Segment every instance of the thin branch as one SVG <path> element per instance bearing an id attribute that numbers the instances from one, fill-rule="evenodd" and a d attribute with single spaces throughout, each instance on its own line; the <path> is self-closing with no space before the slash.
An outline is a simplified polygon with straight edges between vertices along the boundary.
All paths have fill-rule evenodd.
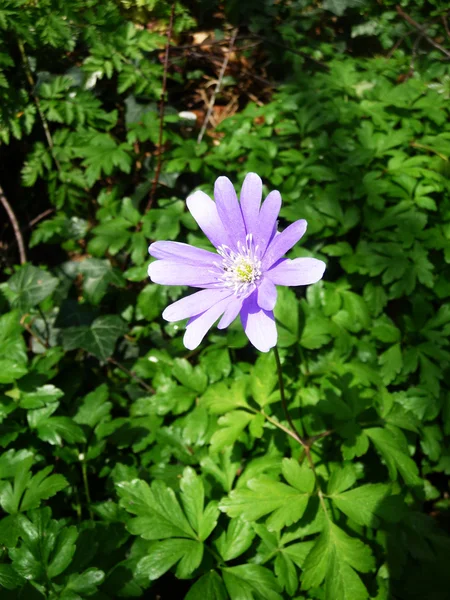
<path id="1" fill-rule="evenodd" d="M 25 247 L 22 234 L 16 217 L 14 212 L 5 195 L 1 186 L 0 187 L 0 201 L 4 208 L 7 213 L 13 228 L 15 237 L 18 245 L 20 260 L 20 264 L 24 265 L 27 261 Z"/>
<path id="2" fill-rule="evenodd" d="M 253 34 L 252 38 L 256 38 L 264 41 L 274 46 L 279 47 L 291 53 L 304 58 L 319 66 L 329 72 L 329 66 L 325 63 L 319 60 L 314 58 L 307 53 L 293 48 L 284 44 L 275 41 L 269 38 L 257 34 Z"/>
<path id="3" fill-rule="evenodd" d="M 200 144 L 204 135 L 210 119 L 213 109 L 215 103 L 216 97 L 219 92 L 222 85 L 223 79 L 229 60 L 237 35 L 239 29 L 235 28 L 232 33 L 229 44 L 218 78 L 216 86 L 212 95 L 204 121 L 201 129 L 197 139 L 197 143 Z"/>
<path id="4" fill-rule="evenodd" d="M 150 393 L 154 394 L 155 390 L 143 380 L 116 360 L 110 357 L 107 361 L 114 365 L 140 384 L 144 389 Z"/>
<path id="5" fill-rule="evenodd" d="M 54 208 L 50 208 L 33 218 L 29 223 L 28 227 L 31 228 L 35 225 L 40 221 L 54 212 L 55 210 Z"/>
<path id="6" fill-rule="evenodd" d="M 429 146 L 422 144 L 418 142 L 413 141 L 409 143 L 411 147 L 412 147 L 426 150 L 438 156 L 443 160 L 447 162 L 450 161 L 448 157 Z"/>
<path id="7" fill-rule="evenodd" d="M 54 154 L 54 145 L 47 120 L 42 110 L 39 98 L 35 91 L 35 83 L 32 74 L 28 58 L 22 41 L 18 39 L 18 45 L 24 66 L 26 77 L 31 90 L 31 94 L 33 98 L 42 123 L 45 134 L 50 151 L 51 154 L 58 171 L 60 171 L 60 165 Z"/>
<path id="8" fill-rule="evenodd" d="M 413 34 L 414 32 L 412 29 L 401 36 L 389 51 L 386 56 L 388 60 L 392 57 L 394 53 L 400 46 L 405 40 L 407 38 Z"/>
<path id="9" fill-rule="evenodd" d="M 163 135 L 163 127 L 165 107 L 167 82 L 170 42 L 172 34 L 175 10 L 175 1 L 172 5 L 169 24 L 167 32 L 167 37 L 164 60 L 163 83 L 160 101 L 159 114 L 159 125 L 158 148 L 157 166 L 156 167 L 149 198 L 146 208 L 146 212 L 150 210 L 153 204 L 156 191 L 158 184 L 162 166 L 163 148 L 162 149 Z"/>
<path id="10" fill-rule="evenodd" d="M 427 40 L 430 44 L 440 51 L 450 59 L 450 51 L 445 48 L 437 42 L 426 33 L 426 28 L 416 22 L 413 18 L 403 11 L 403 9 L 397 4 L 396 9 L 398 14 L 409 24 L 416 29 L 422 34 L 423 38 Z"/>
<path id="11" fill-rule="evenodd" d="M 443 14 L 441 18 L 446 32 L 447 36 L 450 37 L 450 31 L 447 19 L 447 15 Z"/>
<path id="12" fill-rule="evenodd" d="M 40 344 L 44 347 L 47 348 L 49 347 L 47 343 L 42 338 L 41 340 L 40 336 L 31 329 L 31 325 L 34 323 L 32 322 L 30 326 L 25 320 L 29 316 L 28 312 L 27 314 L 23 315 L 21 319 L 20 320 L 20 324 L 23 328 L 27 330 L 30 335 Z"/>

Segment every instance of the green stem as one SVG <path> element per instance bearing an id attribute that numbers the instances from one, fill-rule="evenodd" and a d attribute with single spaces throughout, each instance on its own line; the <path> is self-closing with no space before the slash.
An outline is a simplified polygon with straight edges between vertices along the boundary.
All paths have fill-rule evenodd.
<path id="1" fill-rule="evenodd" d="M 87 470 L 87 464 L 83 456 L 81 460 L 81 464 L 82 476 L 84 488 L 88 509 L 90 520 L 94 520 L 94 517 L 91 506 L 91 499 L 89 485 Z"/>
<path id="2" fill-rule="evenodd" d="M 295 434 L 297 440 L 305 449 L 308 448 L 308 444 L 306 440 L 299 434 L 294 424 L 290 414 L 288 408 L 286 400 L 285 393 L 282 370 L 280 358 L 277 346 L 273 347 L 276 362 L 280 394 L 283 410 L 291 429 Z"/>
<path id="3" fill-rule="evenodd" d="M 281 363 L 277 347 L 274 347 L 274 352 L 277 368 L 278 377 L 281 401 L 286 418 L 291 428 L 291 430 L 276 422 L 263 413 L 266 418 L 300 443 L 303 448 L 304 454 L 313 473 L 316 481 L 317 492 L 321 506 L 327 517 L 329 516 L 320 482 L 311 453 L 311 446 L 314 441 L 329 434 L 331 432 L 324 432 L 324 434 L 307 439 L 302 437 L 298 432 L 294 424 L 289 412 L 286 400 L 283 378 Z"/>
<path id="4" fill-rule="evenodd" d="M 40 316 L 43 321 L 45 329 L 46 341 L 46 347 L 49 347 L 50 343 L 50 332 L 48 323 L 44 314 L 41 308 L 38 306 L 37 308 Z"/>

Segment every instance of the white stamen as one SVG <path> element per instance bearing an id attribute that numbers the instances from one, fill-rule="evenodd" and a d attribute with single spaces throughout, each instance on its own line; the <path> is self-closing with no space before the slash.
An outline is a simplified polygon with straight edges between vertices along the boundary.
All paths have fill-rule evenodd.
<path id="1" fill-rule="evenodd" d="M 223 272 L 220 276 L 218 284 L 233 289 L 235 295 L 247 294 L 251 291 L 256 288 L 256 283 L 260 278 L 262 274 L 261 267 L 261 261 L 258 255 L 258 246 L 253 247 L 253 235 L 249 233 L 246 237 L 245 245 L 238 241 L 236 245 L 237 247 L 237 253 L 224 244 L 217 249 L 218 254 L 222 257 L 222 262 L 220 266 Z"/>

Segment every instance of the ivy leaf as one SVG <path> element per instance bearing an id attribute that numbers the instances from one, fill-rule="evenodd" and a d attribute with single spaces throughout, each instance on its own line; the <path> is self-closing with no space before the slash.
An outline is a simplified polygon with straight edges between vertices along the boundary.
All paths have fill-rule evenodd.
<path id="1" fill-rule="evenodd" d="M 255 521 L 269 513 L 273 513 L 267 520 L 266 525 L 269 531 L 277 531 L 298 521 L 305 512 L 309 498 L 314 488 L 314 476 L 307 466 L 300 467 L 294 459 L 282 459 L 282 471 L 283 475 L 290 485 L 275 481 L 267 476 L 251 479 L 247 484 L 247 489 L 238 489 L 231 492 L 228 498 L 224 498 L 219 505 L 219 508 L 233 518 L 240 517 L 247 521 Z"/>
<path id="2" fill-rule="evenodd" d="M 106 361 L 113 353 L 117 339 L 126 333 L 128 329 L 124 321 L 118 315 L 106 315 L 98 317 L 90 326 L 69 327 L 63 330 L 63 346 L 66 351 L 81 348 L 98 358 L 100 360 Z"/>
<path id="3" fill-rule="evenodd" d="M 79 266 L 79 271 L 83 274 L 84 278 L 83 288 L 85 297 L 93 304 L 98 305 L 106 292 L 110 284 L 120 288 L 125 287 L 125 281 L 121 273 L 118 269 L 112 267 L 111 263 L 107 260 L 102 260 L 94 258 L 89 258 L 81 262 Z"/>
<path id="4" fill-rule="evenodd" d="M 40 269 L 29 264 L 26 264 L 17 271 L 8 281 L 9 288 L 13 291 L 12 304 L 22 313 L 26 312 L 50 296 L 59 284 L 59 280 L 47 272 Z"/>

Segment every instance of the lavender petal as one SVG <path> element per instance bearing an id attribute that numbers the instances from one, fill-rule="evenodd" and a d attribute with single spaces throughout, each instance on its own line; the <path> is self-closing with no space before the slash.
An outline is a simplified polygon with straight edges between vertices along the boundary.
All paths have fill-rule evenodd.
<path id="1" fill-rule="evenodd" d="M 240 198 L 240 204 L 247 234 L 251 233 L 255 234 L 258 226 L 258 219 L 262 195 L 262 182 L 260 177 L 254 173 L 249 173 L 245 178 L 241 189 Z"/>
<path id="2" fill-rule="evenodd" d="M 259 307 L 265 310 L 271 311 L 275 306 L 277 298 L 277 291 L 275 286 L 273 282 L 268 278 L 264 277 L 257 289 L 257 303 Z"/>
<path id="3" fill-rule="evenodd" d="M 167 307 L 162 314 L 164 319 L 171 322 L 178 321 L 198 315 L 206 311 L 223 299 L 232 295 L 230 289 L 206 289 L 195 293 L 181 299 L 173 303 Z"/>
<path id="4" fill-rule="evenodd" d="M 235 296 L 233 296 L 228 305 L 223 315 L 218 324 L 218 329 L 224 329 L 230 325 L 236 318 L 239 314 L 241 310 L 243 302 L 243 299 Z"/>
<path id="5" fill-rule="evenodd" d="M 224 312 L 230 300 L 229 297 L 223 299 L 201 314 L 191 318 L 188 323 L 183 340 L 184 346 L 190 350 L 195 349 L 201 342 L 206 334 L 215 322 Z"/>
<path id="6" fill-rule="evenodd" d="M 263 256 L 266 249 L 273 237 L 276 230 L 276 226 L 279 213 L 281 206 L 281 197 L 279 191 L 272 191 L 266 198 L 261 207 L 258 220 L 258 224 L 255 239 L 255 243 L 259 246 L 260 256 Z"/>
<path id="7" fill-rule="evenodd" d="M 246 237 L 246 232 L 243 218 L 235 190 L 230 180 L 226 177 L 222 176 L 216 180 L 214 190 L 214 195 L 219 216 L 224 226 L 226 231 L 229 235 L 231 247 L 236 251 L 238 242 L 245 245 Z"/>
<path id="8" fill-rule="evenodd" d="M 149 265 L 148 270 L 148 275 L 153 282 L 164 285 L 186 285 L 194 287 L 218 287 L 217 282 L 220 272 L 217 268 L 212 265 L 208 266 L 191 265 L 186 263 L 177 262 L 166 260 L 157 260 Z"/>
<path id="9" fill-rule="evenodd" d="M 305 220 L 298 220 L 290 225 L 282 232 L 278 235 L 275 236 L 269 245 L 263 258 L 262 265 L 264 271 L 268 269 L 299 241 L 306 231 L 307 223 Z"/>
<path id="10" fill-rule="evenodd" d="M 167 260 L 175 262 L 180 262 L 192 264 L 211 265 L 220 258 L 215 254 L 206 250 L 198 248 L 184 243 L 169 241 L 158 241 L 153 243 L 149 247 L 149 254 L 153 257 L 159 259 Z"/>
<path id="11" fill-rule="evenodd" d="M 262 352 L 267 352 L 277 344 L 277 331 L 274 317 L 272 312 L 262 309 L 257 305 L 256 298 L 256 290 L 244 301 L 241 313 L 241 319 L 244 330 L 249 340 L 256 348 Z"/>
<path id="12" fill-rule="evenodd" d="M 216 248 L 222 245 L 229 245 L 230 241 L 223 224 L 219 216 L 216 204 L 204 192 L 198 191 L 188 197 L 186 201 L 187 206 L 193 217 L 206 236 Z"/>
<path id="13" fill-rule="evenodd" d="M 321 279 L 327 265 L 322 261 L 314 258 L 302 257 L 291 260 L 287 259 L 277 265 L 265 273 L 265 276 L 271 280 L 274 284 L 286 286 L 290 286 L 307 285 L 315 283 Z"/>

